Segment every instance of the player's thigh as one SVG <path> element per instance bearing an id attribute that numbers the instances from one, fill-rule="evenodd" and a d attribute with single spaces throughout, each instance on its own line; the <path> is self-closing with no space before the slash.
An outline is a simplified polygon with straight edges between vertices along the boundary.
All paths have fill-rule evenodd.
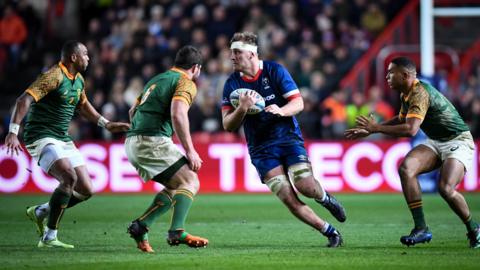
<path id="1" fill-rule="evenodd" d="M 431 148 L 425 145 L 421 144 L 411 150 L 407 155 L 401 164 L 399 170 L 400 174 L 410 177 L 413 177 L 419 174 L 429 172 L 437 168 L 441 165 L 439 155 Z"/>
<path id="2" fill-rule="evenodd" d="M 73 169 L 75 170 L 77 177 L 77 181 L 74 190 L 82 195 L 89 197 L 93 194 L 93 188 L 92 181 L 89 174 L 86 165 L 81 165 L 83 166 L 78 166 Z"/>
<path id="3" fill-rule="evenodd" d="M 56 179 L 63 185 L 67 187 L 73 188 L 76 184 L 77 178 L 76 174 L 68 158 L 57 159 L 49 168 L 48 174 L 52 176 Z"/>
<path id="4" fill-rule="evenodd" d="M 455 186 L 459 184 L 463 178 L 465 174 L 465 167 L 463 163 L 456 159 L 452 158 L 447 158 L 443 163 L 440 172 L 439 188 L 441 192 L 449 189 L 453 190 Z"/>
<path id="5" fill-rule="evenodd" d="M 290 179 L 294 185 L 300 191 L 312 188 L 318 186 L 318 182 L 314 179 L 311 164 L 309 161 L 306 150 L 303 144 L 300 142 L 297 144 L 284 147 L 284 154 L 283 156 L 284 162 L 287 167 L 287 172 Z"/>

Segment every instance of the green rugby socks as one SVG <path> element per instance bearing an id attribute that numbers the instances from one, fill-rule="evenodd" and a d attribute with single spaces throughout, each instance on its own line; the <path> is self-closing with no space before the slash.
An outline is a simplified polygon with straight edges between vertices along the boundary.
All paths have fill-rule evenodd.
<path id="1" fill-rule="evenodd" d="M 65 209 L 67 206 L 71 197 L 71 195 L 62 190 L 58 188 L 56 188 L 51 197 L 49 202 L 50 208 L 50 212 L 48 218 L 47 227 L 51 229 L 57 229 L 60 221 Z"/>
<path id="2" fill-rule="evenodd" d="M 171 208 L 172 203 L 172 199 L 168 193 L 164 191 L 162 191 L 156 195 L 152 203 L 142 216 L 137 219 L 145 225 L 145 226 L 150 227 L 157 218 L 166 212 Z"/>
<path id="3" fill-rule="evenodd" d="M 413 217 L 416 230 L 417 229 L 421 229 L 426 228 L 426 224 L 423 211 L 423 205 L 422 200 L 416 200 L 418 201 L 409 202 L 408 205 Z"/>
<path id="4" fill-rule="evenodd" d="M 193 194 L 191 191 L 184 189 L 179 189 L 173 197 L 173 212 L 171 224 L 170 231 L 181 230 L 179 229 L 184 229 L 185 225 L 186 218 L 188 214 L 190 208 L 193 202 Z"/>

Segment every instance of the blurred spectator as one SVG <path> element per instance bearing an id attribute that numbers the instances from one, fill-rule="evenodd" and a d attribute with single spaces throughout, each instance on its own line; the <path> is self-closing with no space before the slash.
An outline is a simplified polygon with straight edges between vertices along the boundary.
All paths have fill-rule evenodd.
<path id="1" fill-rule="evenodd" d="M 366 102 L 365 98 L 363 93 L 358 92 L 354 92 L 352 96 L 351 101 L 346 107 L 347 126 L 348 128 L 352 128 L 356 126 L 356 118 L 359 116 L 368 116 L 370 112 L 370 108 Z"/>
<path id="2" fill-rule="evenodd" d="M 210 133 L 215 133 L 221 131 L 223 131 L 222 122 L 221 110 L 216 93 L 210 91 L 206 91 L 201 91 L 202 95 L 199 97 L 198 102 L 193 104 L 189 111 L 189 117 L 191 121 L 190 128 L 191 132 L 200 132 L 204 131 Z"/>
<path id="3" fill-rule="evenodd" d="M 383 92 L 381 88 L 375 85 L 369 89 L 368 93 L 369 97 L 368 104 L 370 112 L 372 112 L 377 121 L 377 122 L 381 122 L 389 120 L 395 116 L 395 112 L 392 106 L 384 100 L 383 96 Z"/>
<path id="4" fill-rule="evenodd" d="M 223 35 L 228 36 L 228 37 L 232 36 L 235 30 L 233 23 L 228 17 L 225 7 L 221 5 L 217 5 L 213 10 L 212 19 L 208 25 L 206 31 L 209 35 L 209 40 L 214 41 L 216 36 Z"/>
<path id="5" fill-rule="evenodd" d="M 25 24 L 24 20 L 19 16 L 17 14 L 13 7 L 8 4 L 3 11 L 3 15 L 0 21 L 0 50 L 5 50 L 8 57 L 7 60 L 7 70 L 13 71 L 17 68 L 20 58 L 22 51 L 22 46 L 23 42 L 27 39 L 28 31 Z"/>
<path id="6" fill-rule="evenodd" d="M 368 8 L 366 12 L 362 14 L 361 20 L 361 24 L 363 28 L 370 32 L 371 35 L 375 37 L 381 32 L 386 25 L 386 19 L 385 15 L 382 10 L 380 10 L 379 6 L 375 3 L 371 2 L 368 6 Z"/>
<path id="7" fill-rule="evenodd" d="M 131 79 L 124 93 L 124 100 L 126 104 L 130 107 L 134 105 L 137 99 L 141 93 L 143 89 L 144 85 L 143 79 L 141 77 L 137 76 Z"/>
<path id="8" fill-rule="evenodd" d="M 327 97 L 329 93 L 327 91 L 325 84 L 325 77 L 323 73 L 319 71 L 314 71 L 310 76 L 310 83 L 309 87 L 312 92 L 313 95 L 315 95 L 317 100 L 321 102 Z"/>
<path id="9" fill-rule="evenodd" d="M 321 120 L 320 114 L 317 110 L 317 104 L 318 100 L 315 94 L 305 88 L 300 89 L 304 103 L 304 108 L 302 112 L 296 116 L 298 122 L 302 131 L 302 135 L 306 138 L 316 139 L 321 138 L 321 131 L 322 129 L 320 125 L 320 118 Z"/>
<path id="10" fill-rule="evenodd" d="M 345 91 L 337 90 L 330 96 L 323 101 L 321 105 L 321 110 L 323 115 L 321 119 L 322 127 L 322 137 L 326 139 L 338 139 L 343 138 L 343 134 L 347 126 L 346 119 L 347 121 L 346 107 L 345 105 L 347 97 Z"/>

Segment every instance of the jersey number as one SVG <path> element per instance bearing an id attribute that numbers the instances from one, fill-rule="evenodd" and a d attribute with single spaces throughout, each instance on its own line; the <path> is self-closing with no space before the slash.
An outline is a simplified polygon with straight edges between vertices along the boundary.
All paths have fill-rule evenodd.
<path id="1" fill-rule="evenodd" d="M 151 93 L 155 88 L 156 86 L 156 84 L 152 84 L 145 93 L 142 97 L 139 105 L 143 104 L 147 99 Z"/>

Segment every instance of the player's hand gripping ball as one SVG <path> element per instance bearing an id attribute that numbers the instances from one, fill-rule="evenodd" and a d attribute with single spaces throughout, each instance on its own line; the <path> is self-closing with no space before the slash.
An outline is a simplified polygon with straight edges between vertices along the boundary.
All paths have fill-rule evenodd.
<path id="1" fill-rule="evenodd" d="M 244 93 L 248 91 L 253 91 L 255 95 L 256 101 L 247 111 L 247 114 L 257 114 L 264 110 L 265 106 L 265 101 L 263 97 L 257 92 L 255 90 L 244 88 L 240 88 L 235 90 L 230 94 L 230 103 L 231 103 L 233 107 L 237 108 L 239 105 L 239 100 L 240 94 Z"/>

